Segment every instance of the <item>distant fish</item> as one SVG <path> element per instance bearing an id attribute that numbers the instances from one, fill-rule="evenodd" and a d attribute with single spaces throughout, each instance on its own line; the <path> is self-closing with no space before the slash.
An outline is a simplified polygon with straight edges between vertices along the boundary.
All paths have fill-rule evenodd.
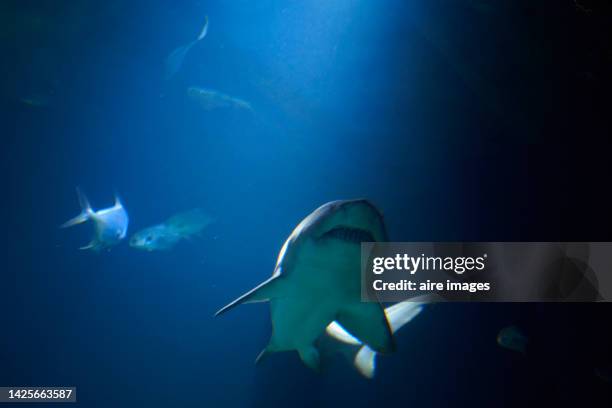
<path id="1" fill-rule="evenodd" d="M 188 239 L 201 233 L 201 231 L 214 221 L 200 209 L 194 209 L 174 216 L 162 223 L 142 230 L 134 234 L 130 240 L 130 246 L 134 248 L 151 252 L 154 251 L 165 251 L 171 249 L 183 239 Z"/>
<path id="2" fill-rule="evenodd" d="M 165 65 L 165 77 L 167 80 L 172 78 L 180 69 L 187 54 L 192 47 L 206 36 L 208 29 L 208 15 L 205 18 L 205 23 L 198 37 L 193 41 L 185 45 L 181 46 L 177 48 L 166 58 Z"/>
<path id="3" fill-rule="evenodd" d="M 523 334 L 521 330 L 515 326 L 509 326 L 501 329 L 497 337 L 497 342 L 501 347 L 521 353 L 525 353 L 528 341 L 527 337 Z"/>
<path id="4" fill-rule="evenodd" d="M 34 108 L 43 108 L 49 106 L 50 102 L 49 96 L 41 94 L 34 94 L 25 96 L 19 98 L 19 101 L 25 105 Z"/>
<path id="5" fill-rule="evenodd" d="M 95 230 L 95 234 L 90 243 L 79 249 L 90 249 L 96 251 L 114 246 L 126 237 L 129 220 L 128 215 L 121 202 L 117 196 L 115 196 L 115 204 L 109 208 L 94 211 L 84 194 L 77 187 L 77 193 L 82 210 L 80 214 L 61 225 L 61 228 L 65 228 L 80 224 L 90 220 L 94 223 Z"/>
<path id="6" fill-rule="evenodd" d="M 229 108 L 242 109 L 250 111 L 253 111 L 251 104 L 241 99 L 230 96 L 214 90 L 196 87 L 189 87 L 187 91 L 187 95 L 201 106 L 205 110 L 211 110 L 223 108 Z"/>

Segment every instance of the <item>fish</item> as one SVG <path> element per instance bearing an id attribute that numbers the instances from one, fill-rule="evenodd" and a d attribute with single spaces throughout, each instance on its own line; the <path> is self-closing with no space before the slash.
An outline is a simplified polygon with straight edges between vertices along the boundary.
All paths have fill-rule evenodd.
<path id="1" fill-rule="evenodd" d="M 233 97 L 215 90 L 192 86 L 187 89 L 187 96 L 198 103 L 203 110 L 211 110 L 224 108 L 243 109 L 249 111 L 254 111 L 250 103 L 239 98 Z"/>
<path id="2" fill-rule="evenodd" d="M 89 220 L 93 221 L 95 234 L 89 244 L 80 248 L 82 250 L 92 250 L 97 252 L 103 249 L 109 249 L 118 244 L 126 237 L 129 223 L 129 217 L 119 197 L 115 194 L 115 201 L 113 206 L 108 208 L 95 211 L 92 208 L 87 198 L 78 187 L 77 192 L 80 205 L 82 210 L 80 214 L 61 225 L 60 228 L 65 228 L 84 223 Z"/>
<path id="3" fill-rule="evenodd" d="M 19 98 L 19 101 L 23 104 L 33 108 L 42 108 L 46 107 L 50 105 L 50 97 L 46 95 L 42 94 L 33 94 L 25 96 Z"/>
<path id="4" fill-rule="evenodd" d="M 182 237 L 164 224 L 161 224 L 146 228 L 138 232 L 131 237 L 129 243 L 130 247 L 150 252 L 157 251 L 165 251 L 170 250 L 184 238 Z"/>
<path id="5" fill-rule="evenodd" d="M 195 40 L 189 43 L 184 45 L 177 48 L 169 54 L 165 61 L 165 76 L 166 80 L 168 80 L 178 73 L 182 66 L 184 60 L 187 54 L 194 45 L 203 39 L 206 35 L 208 31 L 208 27 L 209 23 L 208 16 L 205 16 L 205 23 L 198 36 Z"/>
<path id="6" fill-rule="evenodd" d="M 376 207 L 365 199 L 331 201 L 321 206 L 301 221 L 286 240 L 280 251 L 271 277 L 216 312 L 216 317 L 243 303 L 269 301 L 273 328 L 269 343 L 257 357 L 256 364 L 269 354 L 284 351 L 296 351 L 304 364 L 315 371 L 320 371 L 320 354 L 314 342 L 324 333 L 330 322 L 336 321 L 347 331 L 377 352 L 390 354 L 395 348 L 392 333 L 382 306 L 377 302 L 361 302 L 361 242 L 387 242 L 387 234 L 382 215 Z"/>
<path id="7" fill-rule="evenodd" d="M 528 340 L 527 338 L 518 327 L 514 326 L 509 326 L 500 330 L 497 336 L 497 342 L 501 347 L 521 353 L 525 353 Z"/>
<path id="8" fill-rule="evenodd" d="M 327 326 L 326 330 L 326 334 L 344 344 L 359 347 L 353 358 L 353 364 L 359 373 L 368 379 L 372 379 L 375 374 L 377 352 L 373 350 L 367 345 L 344 329 L 340 323 L 334 321 Z M 386 308 L 384 311 L 392 333 L 394 334 L 422 312 L 425 304 L 430 302 L 416 298 L 400 302 Z"/>
<path id="9" fill-rule="evenodd" d="M 190 239 L 191 237 L 199 235 L 203 229 L 213 222 L 213 219 L 207 215 L 200 209 L 194 209 L 189 211 L 175 215 L 164 222 L 144 229 L 139 231 L 132 236 L 129 243 L 131 247 L 151 252 L 154 251 L 166 251 L 171 249 L 182 240 Z"/>

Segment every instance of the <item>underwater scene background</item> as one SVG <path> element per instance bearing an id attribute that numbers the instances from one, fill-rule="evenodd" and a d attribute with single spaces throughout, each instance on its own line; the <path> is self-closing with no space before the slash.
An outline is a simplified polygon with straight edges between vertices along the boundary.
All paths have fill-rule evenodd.
<path id="1" fill-rule="evenodd" d="M 302 364 L 296 353 L 277 353 L 256 366 L 253 362 L 270 337 L 269 307 L 265 304 L 247 305 L 216 319 L 213 312 L 271 275 L 279 248 L 298 222 L 318 206 L 335 199 L 368 198 L 383 212 L 391 241 L 610 241 L 610 100 L 612 59 L 611 12 L 606 2 L 449 0 L 411 1 L 312 0 L 308 1 L 3 1 L 0 6 L 2 141 L 0 164 L 2 183 L 0 386 L 77 386 L 78 405 L 90 407 L 224 406 L 237 407 L 306 406 L 549 406 L 609 404 L 611 368 L 610 304 L 441 304 L 429 306 L 397 335 L 398 352 L 379 358 L 375 379 L 363 379 L 340 354 L 317 375 Z M 91 225 L 65 230 L 57 227 L 79 211 L 75 187 L 83 189 L 95 209 L 111 206 L 116 191 L 131 216 L 127 239 L 108 252 L 78 251 L 91 237 Z M 138 251 L 128 245 L 131 234 L 195 207 L 215 221 L 199 235 L 163 252 Z M 166 80 L 163 67 L 171 51 L 196 39 L 208 15 L 208 34 L 190 48 L 176 73 Z M 502 327 L 518 326 L 529 341 L 525 354 L 502 348 L 495 340 Z M 209 104 L 188 89 L 210 90 L 248 104 Z"/>

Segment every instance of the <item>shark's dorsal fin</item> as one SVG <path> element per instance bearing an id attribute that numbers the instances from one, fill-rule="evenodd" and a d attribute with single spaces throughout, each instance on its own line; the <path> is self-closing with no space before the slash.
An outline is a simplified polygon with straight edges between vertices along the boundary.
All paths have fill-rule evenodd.
<path id="1" fill-rule="evenodd" d="M 234 307 L 244 303 L 260 302 L 267 301 L 272 298 L 277 297 L 281 290 L 284 282 L 282 275 L 275 275 L 270 278 L 225 306 L 215 313 L 215 317 L 226 312 Z"/>
<path id="2" fill-rule="evenodd" d="M 356 302 L 345 306 L 341 309 L 336 319 L 340 325 L 346 329 L 352 335 L 368 345 L 374 350 L 378 352 L 385 353 L 392 352 L 395 348 L 391 331 L 383 309 L 379 303 L 368 303 Z"/>

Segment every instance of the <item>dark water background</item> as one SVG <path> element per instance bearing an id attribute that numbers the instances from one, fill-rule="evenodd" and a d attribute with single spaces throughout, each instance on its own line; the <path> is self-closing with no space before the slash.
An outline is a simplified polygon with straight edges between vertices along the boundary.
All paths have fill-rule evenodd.
<path id="1" fill-rule="evenodd" d="M 431 306 L 398 334 L 399 353 L 381 359 L 375 380 L 364 380 L 341 358 L 320 376 L 309 371 L 292 352 L 275 355 L 256 368 L 252 361 L 267 342 L 270 328 L 267 305 L 246 305 L 221 318 L 211 317 L 215 310 L 271 274 L 278 250 L 294 226 L 317 206 L 332 199 L 368 197 L 384 212 L 392 241 L 511 240 L 611 240 L 610 101 L 612 58 L 609 9 L 602 3 L 586 3 L 591 12 L 580 10 L 573 1 L 285 1 L 111 1 L 4 1 L 0 4 L 2 57 L 0 63 L 2 211 L 0 308 L 0 385 L 77 385 L 79 405 L 88 407 L 149 406 L 375 406 L 505 406 L 610 404 L 611 386 L 594 371 L 611 366 L 610 306 L 587 304 L 459 304 Z M 170 253 L 140 253 L 124 244 L 105 254 L 79 252 L 76 248 L 88 242 L 90 229 L 58 230 L 58 225 L 79 211 L 74 189 L 79 184 L 97 209 L 111 204 L 114 189 L 120 193 L 131 216 L 131 232 L 163 220 L 176 212 L 200 206 L 217 220 L 199 240 L 182 244 Z M 208 87 L 250 101 L 255 113 L 231 110 L 204 111 L 186 96 L 187 86 Z M 209 35 L 190 51 L 178 76 L 163 81 L 163 60 L 175 48 L 195 38 L 207 14 L 210 19 Z M 498 330 L 512 323 L 522 328 L 531 340 L 526 357 L 503 349 L 494 342 Z M 37 99 L 43 106 L 29 106 L 24 99 Z"/>

